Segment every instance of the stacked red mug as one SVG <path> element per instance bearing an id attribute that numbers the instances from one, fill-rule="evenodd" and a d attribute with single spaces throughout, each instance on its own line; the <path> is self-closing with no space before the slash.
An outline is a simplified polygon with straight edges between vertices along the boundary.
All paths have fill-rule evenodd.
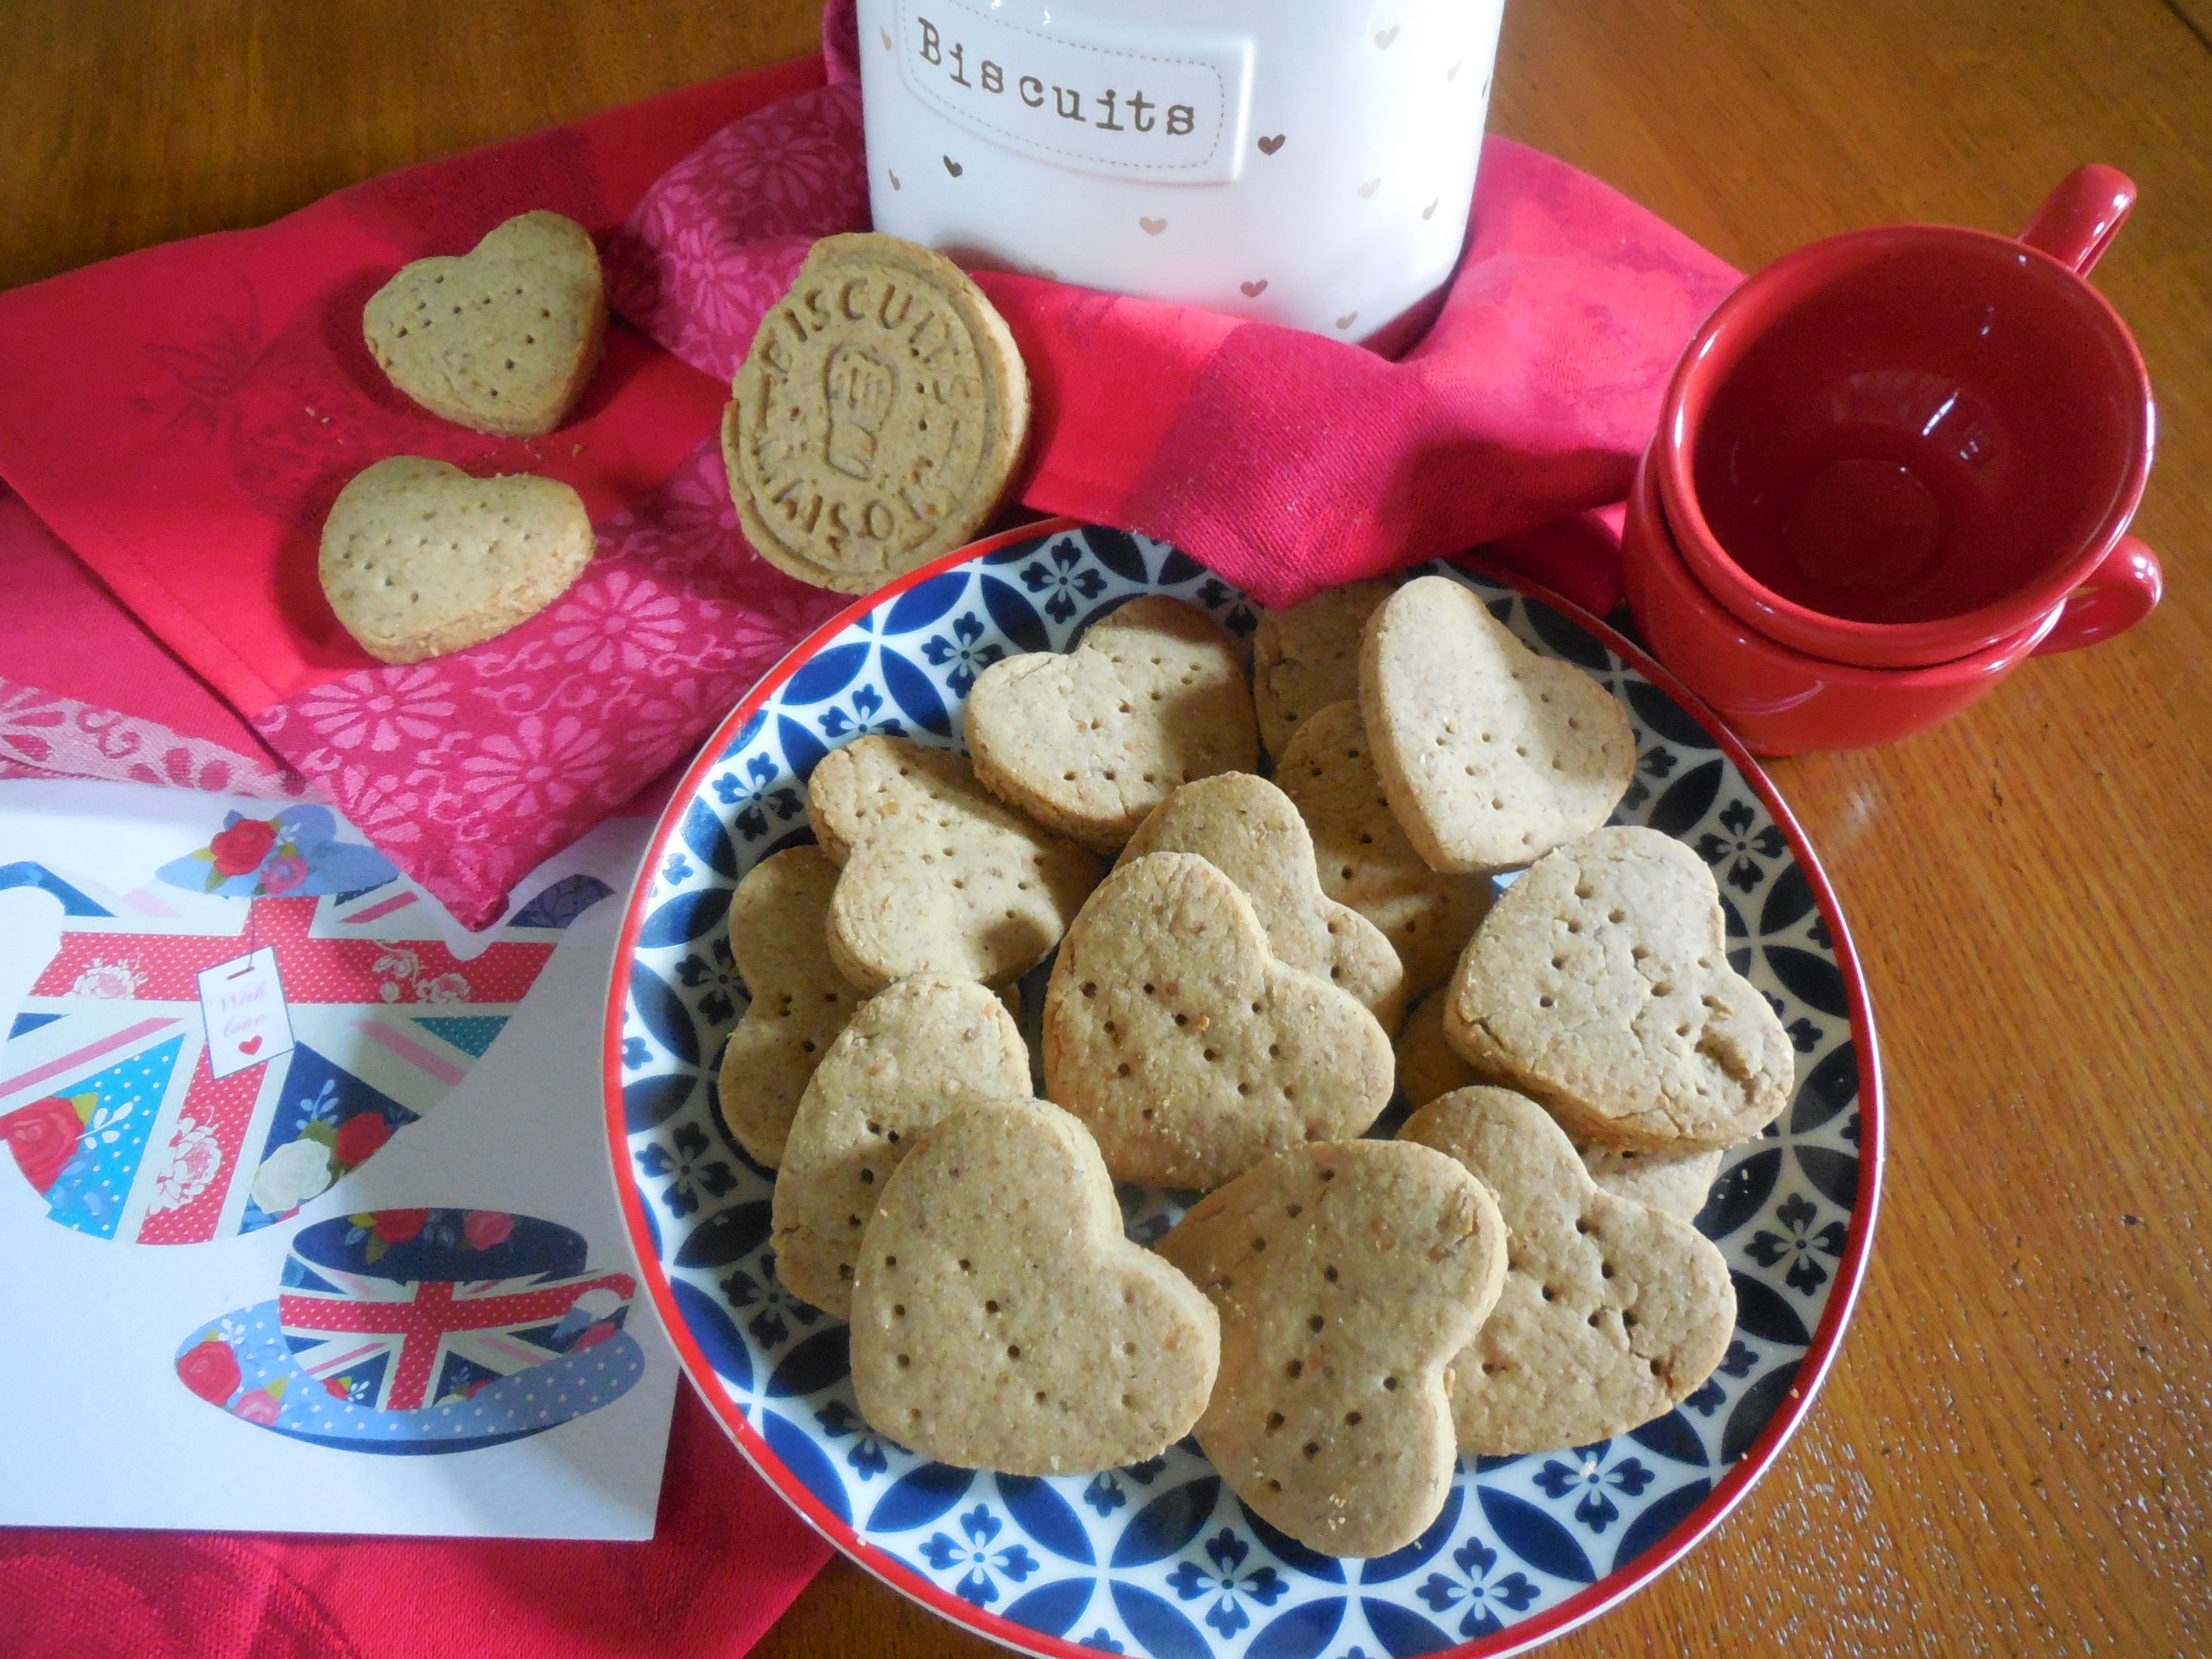
<path id="1" fill-rule="evenodd" d="M 2147 617 L 2162 592 L 2157 557 L 2127 533 L 2153 459 L 2154 411 L 2147 371 L 2126 326 L 2084 278 L 2133 206 L 2135 186 L 2116 169 L 2092 164 L 2062 182 L 2018 240 L 1955 227 L 1903 225 L 1854 232 L 1800 248 L 1745 282 L 1703 325 L 1675 370 L 1627 507 L 1622 547 L 1624 589 L 1644 637 L 1657 654 L 1755 750 L 1773 754 L 1858 747 L 1900 738 L 1957 713 L 2033 654 L 2069 650 L 2112 636 Z"/>

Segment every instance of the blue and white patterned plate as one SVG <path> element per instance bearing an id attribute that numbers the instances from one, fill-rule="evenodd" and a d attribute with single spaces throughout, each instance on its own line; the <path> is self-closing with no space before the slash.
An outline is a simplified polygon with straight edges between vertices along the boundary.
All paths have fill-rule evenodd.
<path id="1" fill-rule="evenodd" d="M 1066 1656 L 1096 1650 L 1169 1659 L 1351 1659 L 1518 1652 L 1595 1615 L 1665 1568 L 1734 1506 L 1798 1423 L 1832 1358 L 1866 1266 L 1881 1174 L 1883 1119 L 1872 1024 L 1846 931 L 1812 852 L 1767 780 L 1734 738 L 1708 729 L 1665 672 L 1602 627 L 1498 582 L 1450 566 L 1528 645 L 1584 668 L 1621 697 L 1635 722 L 1641 760 L 1614 821 L 1645 824 L 1681 839 L 1712 865 L 1724 902 L 1731 963 L 1774 1001 L 1799 1054 L 1793 1105 L 1766 1137 L 1733 1153 L 1698 1224 L 1727 1255 L 1739 1293 L 1739 1328 L 1717 1373 L 1671 1415 L 1612 1441 L 1513 1459 L 1466 1458 L 1443 1512 L 1418 1543 L 1379 1560 L 1329 1559 L 1293 1543 L 1247 1510 L 1188 1439 L 1158 1459 L 1091 1477 L 1014 1478 L 931 1464 L 868 1428 L 854 1407 L 845 1326 L 783 1291 L 769 1250 L 771 1174 L 749 1161 L 720 1126 L 714 1085 L 721 1047 L 746 1003 L 722 926 L 735 884 L 762 857 L 809 839 L 805 781 L 829 749 L 873 732 L 957 747 L 964 700 L 980 671 L 1007 653 L 1069 647 L 1088 623 L 1137 593 L 1167 593 L 1198 604 L 1241 636 L 1254 628 L 1255 605 L 1172 547 L 1110 530 L 1059 523 L 1030 526 L 929 566 L 844 613 L 794 650 L 738 707 L 707 746 L 660 824 L 628 914 L 606 1013 L 605 1079 L 612 1158 L 647 1285 L 703 1396 L 754 1465 L 810 1522 L 866 1570 L 947 1617 L 1018 1650 Z M 1149 1243 L 1172 1218 L 1155 1194 L 1123 1190 L 1132 1236 Z"/>

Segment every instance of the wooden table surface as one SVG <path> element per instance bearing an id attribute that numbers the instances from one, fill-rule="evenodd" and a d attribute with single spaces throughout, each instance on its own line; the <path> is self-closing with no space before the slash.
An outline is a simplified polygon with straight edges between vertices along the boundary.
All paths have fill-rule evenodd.
<path id="1" fill-rule="evenodd" d="M 1860 945 L 1881 1032 L 1892 1117 L 1887 1193 L 1871 1273 L 1838 1364 L 1797 1438 L 1733 1518 L 1656 1586 L 1548 1650 L 1560 1655 L 2200 1654 L 2211 1649 L 2212 1127 L 2212 0 L 1510 0 L 1491 125 L 1594 172 L 1745 269 L 1838 229 L 1907 218 L 2016 230 L 2050 186 L 2080 161 L 2112 162 L 2138 181 L 2142 203 L 2095 280 L 2136 331 L 2160 398 L 2160 455 L 2136 529 L 2164 556 L 2169 598 L 2148 623 L 2104 647 L 2036 662 L 1954 723 L 1886 750 L 1779 762 L 1772 770 L 1826 865 Z M 374 173 L 811 49 L 815 0 L 368 0 L 311 8 L 220 0 L 0 6 L 0 287 L 170 238 L 260 222 Z M 766 1659 L 868 1654 L 913 1659 L 991 1651 L 836 1561 L 757 1650 Z"/>

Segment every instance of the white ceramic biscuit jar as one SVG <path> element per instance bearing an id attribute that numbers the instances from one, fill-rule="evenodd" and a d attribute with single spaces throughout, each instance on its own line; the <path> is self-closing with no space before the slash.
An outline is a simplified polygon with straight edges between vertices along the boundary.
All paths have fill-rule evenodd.
<path id="1" fill-rule="evenodd" d="M 1026 271 L 1091 288 L 1198 306 L 1357 342 L 1382 335 L 1447 279 L 1462 248 L 1504 0 L 858 0 L 873 224 L 975 265 Z"/>

